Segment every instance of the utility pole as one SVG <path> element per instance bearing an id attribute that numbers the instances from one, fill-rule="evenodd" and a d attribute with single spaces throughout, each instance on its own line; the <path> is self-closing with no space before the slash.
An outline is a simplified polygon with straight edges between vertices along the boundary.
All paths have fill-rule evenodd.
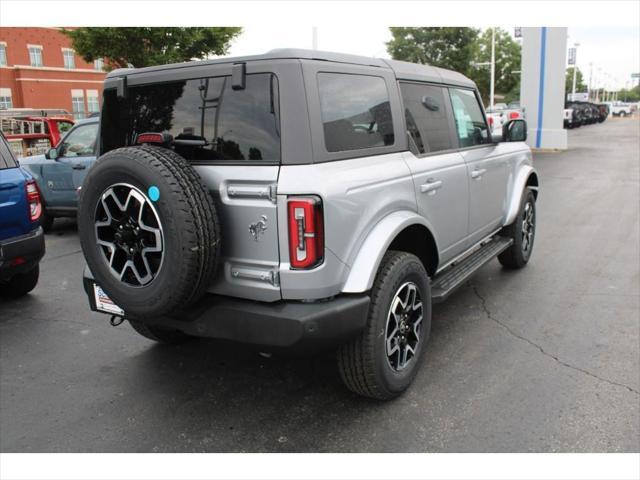
<path id="1" fill-rule="evenodd" d="M 589 75 L 588 92 L 588 100 L 591 100 L 592 98 L 592 89 L 593 69 L 593 63 L 591 62 L 589 63 L 590 71 Z"/>
<path id="2" fill-rule="evenodd" d="M 490 65 L 491 70 L 490 77 L 490 108 L 493 109 L 494 105 L 494 99 L 495 77 L 495 27 L 492 27 L 491 52 L 491 67 Z"/>
<path id="3" fill-rule="evenodd" d="M 580 45 L 577 41 L 574 45 L 573 69 L 573 73 L 572 94 L 572 100 L 576 101 L 575 100 L 576 86 L 577 64 L 577 49 Z"/>
<path id="4" fill-rule="evenodd" d="M 313 26 L 312 29 L 312 49 L 314 50 L 318 50 L 318 35 L 317 26 Z"/>

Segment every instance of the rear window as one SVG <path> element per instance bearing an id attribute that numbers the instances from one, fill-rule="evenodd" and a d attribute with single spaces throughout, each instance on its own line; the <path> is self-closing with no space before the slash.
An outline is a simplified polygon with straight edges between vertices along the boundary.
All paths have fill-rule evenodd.
<path id="1" fill-rule="evenodd" d="M 246 88 L 242 90 L 232 90 L 231 77 L 215 77 L 130 87 L 126 99 L 117 99 L 115 90 L 105 90 L 101 129 L 102 141 L 101 153 L 123 146 L 134 144 L 137 135 L 150 132 L 169 133 L 173 136 L 175 151 L 191 161 L 234 161 L 280 162 L 280 141 L 277 78 L 271 74 L 253 74 L 246 77 Z"/>
<path id="2" fill-rule="evenodd" d="M 330 152 L 336 152 L 394 145 L 394 134 L 391 110 L 388 93 L 385 81 L 382 77 L 348 74 L 328 73 L 318 73 L 318 84 L 326 150 Z"/>
<path id="3" fill-rule="evenodd" d="M 4 138 L 0 138 L 0 169 L 14 168 L 18 166 L 13 156 L 11 151 Z"/>

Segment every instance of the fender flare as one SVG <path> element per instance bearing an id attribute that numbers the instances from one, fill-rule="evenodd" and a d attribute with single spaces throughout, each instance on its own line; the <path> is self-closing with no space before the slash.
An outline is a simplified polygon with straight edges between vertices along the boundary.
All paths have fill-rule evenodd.
<path id="1" fill-rule="evenodd" d="M 434 232 L 427 220 L 415 212 L 403 210 L 391 213 L 378 222 L 369 233 L 360 247 L 356 257 L 350 268 L 348 277 L 342 289 L 342 293 L 359 293 L 364 292 L 372 288 L 375 277 L 383 257 L 390 245 L 399 233 L 408 227 L 416 224 L 426 227 L 430 232 Z M 437 246 L 437 240 L 434 235 L 434 240 Z"/>
<path id="2" fill-rule="evenodd" d="M 527 185 L 531 176 L 534 175 L 536 180 L 536 185 L 531 185 L 529 188 L 533 189 L 537 198 L 538 188 L 538 175 L 536 170 L 530 165 L 525 165 L 519 170 L 514 183 L 514 187 L 512 191 L 510 200 L 508 204 L 507 214 L 503 223 L 504 226 L 509 225 L 515 220 L 519 209 L 523 191 Z"/>

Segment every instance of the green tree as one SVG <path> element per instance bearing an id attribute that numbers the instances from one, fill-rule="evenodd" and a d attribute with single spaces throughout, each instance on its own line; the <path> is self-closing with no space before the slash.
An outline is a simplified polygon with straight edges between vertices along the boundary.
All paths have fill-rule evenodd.
<path id="1" fill-rule="evenodd" d="M 640 85 L 637 85 L 628 90 L 623 88 L 618 94 L 618 100 L 622 101 L 631 102 L 636 102 L 640 101 Z"/>
<path id="2" fill-rule="evenodd" d="M 83 27 L 64 31 L 71 39 L 74 50 L 87 61 L 106 58 L 106 69 L 125 67 L 132 64 L 136 68 L 200 59 L 210 55 L 221 55 L 227 53 L 231 40 L 241 33 L 241 27 L 192 27 L 188 28 L 172 27 Z"/>
<path id="3" fill-rule="evenodd" d="M 475 50 L 478 33 L 477 29 L 462 27 L 390 27 L 392 38 L 386 45 L 387 50 L 393 59 L 409 61 L 410 62 L 426 64 L 449 69 L 465 74 L 470 72 Z"/>
<path id="4" fill-rule="evenodd" d="M 514 40 L 508 32 L 496 27 L 495 36 L 495 94 L 504 95 L 506 102 L 519 99 L 521 60 L 521 45 Z M 491 61 L 492 28 L 483 31 L 478 37 L 474 52 L 474 63 L 486 63 Z M 479 66 L 469 71 L 469 77 L 475 81 L 483 98 L 487 104 L 490 94 L 490 66 Z"/>
<path id="5" fill-rule="evenodd" d="M 566 69 L 565 88 L 565 92 L 568 94 L 572 93 L 573 83 L 573 71 L 575 67 L 576 69 L 576 92 L 587 92 L 587 86 L 584 82 L 583 75 L 579 68 L 573 66 Z"/>

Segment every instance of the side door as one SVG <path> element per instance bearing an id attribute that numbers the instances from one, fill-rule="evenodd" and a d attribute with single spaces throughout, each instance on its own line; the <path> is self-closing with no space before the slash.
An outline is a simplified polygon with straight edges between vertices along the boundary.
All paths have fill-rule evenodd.
<path id="1" fill-rule="evenodd" d="M 462 252 L 467 244 L 469 201 L 469 185 L 467 179 L 467 168 L 463 157 L 457 150 L 457 141 L 447 89 L 441 86 L 422 83 L 400 81 L 400 86 L 410 150 L 403 155 L 411 171 L 415 189 L 418 210 L 432 225 L 439 250 L 440 263 L 444 264 Z"/>
<path id="2" fill-rule="evenodd" d="M 48 199 L 49 207 L 75 207 L 77 200 L 77 189 L 82 185 L 88 169 L 96 159 L 96 142 L 98 130 L 98 122 L 77 125 L 65 136 L 57 147 L 58 157 L 52 162 L 46 162 L 42 169 L 42 180 L 46 185 L 50 195 Z"/>
<path id="3" fill-rule="evenodd" d="M 449 91 L 460 151 L 466 163 L 468 177 L 469 207 L 468 246 L 478 242 L 501 226 L 506 206 L 508 178 L 509 155 L 499 149 L 499 144 L 492 144 L 490 131 L 477 94 L 474 90 L 470 89 L 450 87 Z"/>

